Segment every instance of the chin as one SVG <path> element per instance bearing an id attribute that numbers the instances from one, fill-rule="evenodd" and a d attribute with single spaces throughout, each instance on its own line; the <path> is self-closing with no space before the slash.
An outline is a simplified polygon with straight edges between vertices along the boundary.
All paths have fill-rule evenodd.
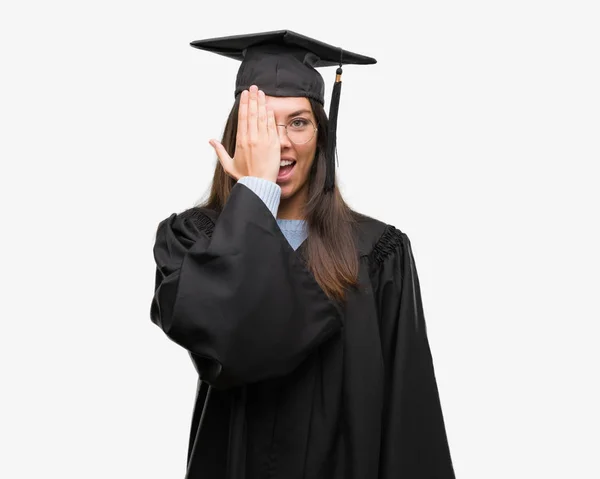
<path id="1" fill-rule="evenodd" d="M 281 189 L 281 200 L 287 200 L 300 194 L 304 191 L 308 189 L 308 183 L 306 182 L 302 184 L 299 184 L 295 182 L 284 183 L 279 185 Z"/>
<path id="2" fill-rule="evenodd" d="M 295 191 L 293 185 L 289 185 L 287 184 L 285 185 L 280 185 L 281 189 L 281 199 L 288 199 L 294 195 Z"/>

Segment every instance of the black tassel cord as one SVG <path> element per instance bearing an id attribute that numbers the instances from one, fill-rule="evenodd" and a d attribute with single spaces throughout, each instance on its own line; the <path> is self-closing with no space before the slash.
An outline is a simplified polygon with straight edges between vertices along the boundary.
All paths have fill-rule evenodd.
<path id="1" fill-rule="evenodd" d="M 341 66 L 336 71 L 336 80 L 334 84 L 332 94 L 329 112 L 328 145 L 327 143 L 326 158 L 327 163 L 326 167 L 325 192 L 333 191 L 335 183 L 336 149 L 336 141 L 337 123 L 341 90 L 341 80 L 342 70 Z"/>

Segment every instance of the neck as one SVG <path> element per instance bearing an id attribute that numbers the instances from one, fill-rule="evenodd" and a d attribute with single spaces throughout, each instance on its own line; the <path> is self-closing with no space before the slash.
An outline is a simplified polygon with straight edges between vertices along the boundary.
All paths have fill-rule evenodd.
<path id="1" fill-rule="evenodd" d="M 308 188 L 305 187 L 289 198 L 282 198 L 278 209 L 277 218 L 279 219 L 300 220 L 304 220 L 304 206 L 308 198 Z"/>

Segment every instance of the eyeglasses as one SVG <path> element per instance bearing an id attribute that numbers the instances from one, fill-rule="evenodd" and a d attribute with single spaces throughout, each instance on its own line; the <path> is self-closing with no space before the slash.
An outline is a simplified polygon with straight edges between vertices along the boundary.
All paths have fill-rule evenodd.
<path id="1" fill-rule="evenodd" d="M 302 118 L 296 118 L 291 120 L 287 125 L 279 124 L 277 126 L 285 128 L 287 136 L 291 142 L 297 145 L 305 144 L 312 140 L 318 130 L 310 120 Z"/>

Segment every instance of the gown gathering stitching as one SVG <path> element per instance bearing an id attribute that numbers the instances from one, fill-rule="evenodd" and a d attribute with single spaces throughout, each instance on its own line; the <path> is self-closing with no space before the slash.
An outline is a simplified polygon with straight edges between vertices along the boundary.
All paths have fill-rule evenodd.
<path id="1" fill-rule="evenodd" d="M 373 249 L 369 256 L 370 263 L 376 265 L 381 265 L 390 255 L 394 253 L 402 242 L 402 232 L 391 225 L 388 225 Z"/>
<path id="2" fill-rule="evenodd" d="M 206 234 L 209 238 L 212 236 L 215 224 L 208 216 L 197 208 L 192 208 L 181 213 L 182 218 L 187 222 L 191 222 L 195 227 Z"/>

